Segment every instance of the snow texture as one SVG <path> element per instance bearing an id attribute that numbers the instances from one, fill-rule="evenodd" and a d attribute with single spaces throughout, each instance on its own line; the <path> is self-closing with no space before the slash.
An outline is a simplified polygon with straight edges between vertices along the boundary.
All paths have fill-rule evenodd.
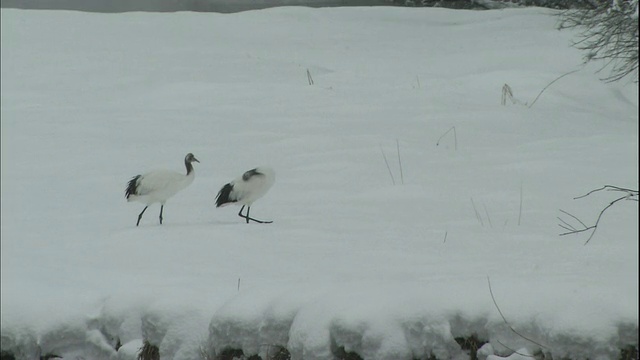
<path id="1" fill-rule="evenodd" d="M 331 359 L 340 352 L 354 352 L 366 359 L 468 359 L 468 353 L 455 340 L 473 335 L 487 343 L 478 352 L 482 360 L 529 358 L 523 354 L 550 353 L 554 359 L 617 359 L 621 348 L 638 343 L 638 206 L 636 201 L 621 201 L 605 213 L 592 240 L 584 246 L 588 233 L 560 237 L 559 217 L 577 226 L 560 208 L 591 225 L 616 193 L 601 191 L 581 199 L 572 199 L 607 184 L 638 189 L 638 86 L 631 83 L 601 83 L 596 64 L 580 67 L 582 54 L 569 46 L 572 32 L 556 30 L 550 9 L 508 9 L 479 12 L 424 8 L 361 7 L 322 9 L 283 7 L 232 14 L 198 13 L 138 13 L 110 14 L 2 9 L 2 38 L 1 349 L 25 360 L 52 353 L 70 359 L 134 359 L 144 340 L 158 347 L 162 359 L 200 359 L 230 348 L 264 357 L 278 345 L 289 349 L 293 359 Z M 182 157 L 192 151 L 200 161 L 194 183 L 167 201 L 163 226 L 151 215 L 135 226 L 140 207 L 123 199 L 124 188 L 131 177 L 157 167 L 183 172 Z M 251 209 L 252 217 L 274 219 L 273 224 L 244 223 L 233 208 L 216 208 L 214 198 L 220 187 L 246 170 L 265 164 L 277 172 L 276 184 Z M 578 70 L 540 92 L 553 80 L 572 70 Z M 503 88 L 513 92 L 502 106 Z"/>

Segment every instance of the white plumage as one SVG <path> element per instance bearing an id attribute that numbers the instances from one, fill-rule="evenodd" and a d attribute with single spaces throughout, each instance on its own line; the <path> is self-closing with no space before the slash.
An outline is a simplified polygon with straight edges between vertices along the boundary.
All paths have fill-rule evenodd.
<path id="1" fill-rule="evenodd" d="M 139 215 L 136 226 L 138 226 L 143 214 L 150 205 L 158 201 L 161 205 L 159 220 L 162 225 L 163 216 L 163 208 L 167 200 L 192 183 L 195 177 L 195 172 L 193 168 L 192 162 L 199 162 L 192 153 L 188 153 L 185 158 L 186 175 L 170 170 L 156 170 L 140 175 L 135 176 L 129 181 L 125 192 L 125 196 L 128 202 L 135 201 L 147 204 Z"/>
<path id="2" fill-rule="evenodd" d="M 260 223 L 270 223 L 273 221 L 265 221 L 254 219 L 249 216 L 250 207 L 255 201 L 265 195 L 275 182 L 275 173 L 273 169 L 263 166 L 247 171 L 241 176 L 231 182 L 224 185 L 218 193 L 216 197 L 216 207 L 222 207 L 232 203 L 242 206 L 238 214 L 241 217 L 245 219 L 247 224 L 251 220 Z M 243 216 L 242 212 L 246 205 L 247 209 L 247 214 Z"/>

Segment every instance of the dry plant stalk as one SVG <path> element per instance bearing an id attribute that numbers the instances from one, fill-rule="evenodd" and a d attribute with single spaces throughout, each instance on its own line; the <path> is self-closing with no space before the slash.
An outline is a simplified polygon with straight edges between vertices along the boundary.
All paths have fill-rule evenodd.
<path id="1" fill-rule="evenodd" d="M 306 70 L 306 71 L 309 85 L 313 85 L 314 83 L 314 82 L 310 73 L 309 69 Z"/>

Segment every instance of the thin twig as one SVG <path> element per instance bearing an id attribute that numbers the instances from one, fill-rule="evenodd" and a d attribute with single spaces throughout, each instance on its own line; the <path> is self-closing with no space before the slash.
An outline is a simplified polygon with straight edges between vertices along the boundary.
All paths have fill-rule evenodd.
<path id="1" fill-rule="evenodd" d="M 558 225 L 567 231 L 559 235 L 561 236 L 591 231 L 591 233 L 584 244 L 585 245 L 589 243 L 596 233 L 599 223 L 606 211 L 618 202 L 623 200 L 638 201 L 638 192 L 639 191 L 610 185 L 606 185 L 600 188 L 592 190 L 585 194 L 574 198 L 575 199 L 580 199 L 588 196 L 596 192 L 602 191 L 604 190 L 622 192 L 627 194 L 612 201 L 605 207 L 601 210 L 594 225 L 588 226 L 577 217 L 561 209 L 559 210 L 564 214 L 569 216 L 581 224 L 582 228 L 581 229 L 577 229 L 564 220 L 559 217 L 557 218 L 563 223 Z"/>
<path id="2" fill-rule="evenodd" d="M 454 150 L 458 151 L 457 150 L 457 135 L 456 130 L 454 125 L 453 129 L 454 139 Z"/>
<path id="3" fill-rule="evenodd" d="M 446 243 L 447 237 L 448 232 L 445 232 L 443 243 Z"/>
<path id="4" fill-rule="evenodd" d="M 579 233 L 594 229 L 595 229 L 595 226 L 591 226 L 582 229 L 574 230 L 570 230 L 569 232 L 558 234 L 561 236 L 562 236 Z M 563 227 L 563 228 L 565 227 L 561 226 L 559 227 Z M 595 233 L 595 230 L 594 231 Z"/>
<path id="5" fill-rule="evenodd" d="M 306 70 L 308 79 L 309 85 L 313 85 L 314 83 L 314 82 L 310 73 L 309 69 Z"/>
<path id="6" fill-rule="evenodd" d="M 482 204 L 484 209 L 487 216 L 490 227 L 491 228 L 493 228 L 491 219 L 487 208 L 485 203 L 483 202 Z"/>
<path id="7" fill-rule="evenodd" d="M 565 10 L 561 14 L 560 29 L 571 28 L 577 28 L 581 29 L 577 36 L 578 40 L 572 41 L 571 45 L 580 50 L 585 51 L 584 65 L 598 59 L 602 65 L 595 73 L 601 73 L 606 67 L 610 69 L 609 75 L 600 80 L 608 82 L 620 80 L 629 75 L 636 75 L 632 81 L 637 83 L 638 61 L 637 19 L 632 15 L 637 9 L 637 3 L 629 1 L 617 1 L 611 2 L 590 0 L 588 9 Z"/>
<path id="8" fill-rule="evenodd" d="M 522 225 L 521 224 L 522 213 L 523 203 L 523 186 L 521 182 L 520 191 L 520 196 L 519 211 L 518 222 L 518 226 Z"/>
<path id="9" fill-rule="evenodd" d="M 588 244 L 588 243 L 593 237 L 597 229 L 597 227 L 603 215 L 607 209 L 608 209 L 616 203 L 627 198 L 627 196 L 623 196 L 613 201 L 602 210 L 599 215 L 593 227 L 593 231 L 587 240 L 584 245 Z"/>
<path id="10" fill-rule="evenodd" d="M 577 229 L 573 226 L 560 217 L 557 217 L 558 220 L 564 224 L 557 224 L 561 227 L 570 231 L 576 231 Z"/>
<path id="11" fill-rule="evenodd" d="M 504 322 L 511 331 L 517 335 L 524 339 L 545 349 L 549 348 L 521 334 L 513 328 L 507 320 L 506 318 L 499 307 L 496 301 L 493 293 L 489 276 L 487 276 L 488 285 L 491 297 L 494 304 Z"/>
<path id="12" fill-rule="evenodd" d="M 396 139 L 397 147 L 397 151 L 399 166 L 401 178 L 401 184 L 404 184 L 403 175 L 402 160 L 401 162 L 400 150 L 399 141 L 400 140 Z"/>
<path id="13" fill-rule="evenodd" d="M 558 210 L 565 214 L 573 218 L 577 221 L 585 228 L 587 228 L 587 225 L 578 218 L 575 216 L 561 209 Z"/>
<path id="14" fill-rule="evenodd" d="M 386 156 L 382 147 L 382 145 L 380 145 L 380 148 L 386 165 L 389 172 L 390 176 L 392 180 L 393 185 L 395 185 L 395 180 L 391 170 Z"/>
<path id="15" fill-rule="evenodd" d="M 560 224 L 558 224 L 558 226 L 570 232 L 576 232 L 576 229 L 567 227 L 567 226 Z"/>
<path id="16" fill-rule="evenodd" d="M 473 208 L 474 209 L 477 220 L 480 222 L 482 227 L 484 227 L 484 224 L 480 215 L 477 209 L 474 201 L 472 197 L 471 196 L 471 200 Z"/>
<path id="17" fill-rule="evenodd" d="M 637 196 L 638 194 L 638 190 L 635 190 L 623 188 L 615 186 L 608 185 L 604 185 L 603 187 L 596 189 L 592 190 L 586 194 L 574 198 L 574 200 L 577 199 L 583 198 L 592 194 L 593 193 L 607 189 L 609 191 L 617 191 L 626 192 L 630 194 L 632 196 Z"/>
<path id="18" fill-rule="evenodd" d="M 558 77 L 552 81 L 542 89 L 540 93 L 538 94 L 534 100 L 528 107 L 529 108 L 531 108 L 535 103 L 544 91 L 551 85 L 562 78 L 566 76 L 576 72 L 580 70 L 578 69 L 577 69 L 564 74 Z"/>
<path id="19" fill-rule="evenodd" d="M 445 136 L 451 131 L 453 130 L 454 138 L 454 148 L 457 152 L 457 138 L 455 126 L 453 126 L 444 133 L 438 140 L 436 144 L 436 146 L 439 146 L 440 140 Z"/>

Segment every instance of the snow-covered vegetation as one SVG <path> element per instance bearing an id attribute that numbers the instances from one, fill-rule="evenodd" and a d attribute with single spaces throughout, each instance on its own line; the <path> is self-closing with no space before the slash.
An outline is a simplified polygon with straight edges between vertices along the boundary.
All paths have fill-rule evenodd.
<path id="1" fill-rule="evenodd" d="M 359 355 L 365 359 L 467 359 L 472 353 L 481 359 L 526 359 L 526 354 L 569 359 L 618 359 L 621 353 L 632 354 L 638 342 L 638 201 L 621 201 L 607 211 L 587 246 L 587 233 L 559 236 L 566 226 L 591 225 L 613 197 L 607 190 L 573 199 L 606 184 L 638 189 L 638 86 L 630 82 L 604 83 L 594 73 L 600 64 L 582 65 L 582 53 L 571 46 L 572 31 L 558 31 L 550 9 L 509 9 L 483 12 L 382 7 L 317 9 L 284 7 L 239 13 L 107 14 L 1 9 L 1 77 L 2 188 L 1 201 L 1 323 L 3 356 L 27 359 L 57 355 L 67 359 L 135 359 L 143 343 L 156 348 L 161 359 L 204 359 L 230 353 L 267 357 L 284 348 L 295 359 L 328 359 Z M 135 225 L 141 208 L 125 201 L 125 186 L 132 177 L 157 167 L 183 171 L 182 160 L 190 151 L 199 159 L 194 182 L 167 202 L 162 226 L 151 214 Z M 275 220 L 272 224 L 245 223 L 234 207 L 215 208 L 215 196 L 220 187 L 244 171 L 265 164 L 276 170 L 276 183 L 251 209 L 251 216 Z"/>

